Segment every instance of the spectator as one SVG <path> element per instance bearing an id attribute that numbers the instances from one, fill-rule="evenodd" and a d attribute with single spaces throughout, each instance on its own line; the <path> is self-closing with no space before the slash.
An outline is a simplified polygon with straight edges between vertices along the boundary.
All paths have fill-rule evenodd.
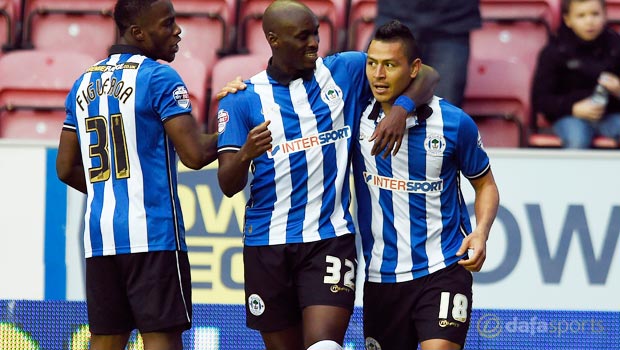
<path id="1" fill-rule="evenodd" d="M 410 28 L 418 42 L 422 61 L 433 68 L 440 74 L 441 78 L 435 93 L 456 106 L 461 106 L 464 98 L 470 52 L 470 32 L 474 29 L 482 27 L 479 6 L 479 0 L 379 0 L 377 4 L 377 16 L 375 22 L 377 28 L 393 19 L 398 20 Z"/>
<path id="2" fill-rule="evenodd" d="M 564 148 L 583 149 L 590 148 L 594 137 L 599 135 L 620 139 L 620 81 L 618 75 L 620 71 L 620 36 L 606 25 L 606 6 L 604 0 L 562 0 L 563 21 L 557 33 L 541 51 L 539 55 L 532 90 L 532 102 L 534 111 L 543 114 L 561 140 Z M 593 96 L 598 84 L 601 96 Z"/>

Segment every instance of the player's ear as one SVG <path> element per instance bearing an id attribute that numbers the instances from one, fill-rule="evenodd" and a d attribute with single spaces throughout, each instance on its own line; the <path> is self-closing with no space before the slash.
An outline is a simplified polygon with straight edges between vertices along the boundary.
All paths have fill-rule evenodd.
<path id="1" fill-rule="evenodd" d="M 412 63 L 410 67 L 410 76 L 412 79 L 416 77 L 420 70 L 421 66 L 421 60 L 420 58 L 416 58 Z"/>
<path id="2" fill-rule="evenodd" d="M 129 29 L 130 32 L 133 38 L 137 41 L 144 41 L 145 39 L 145 33 L 140 26 L 136 25 L 131 25 Z"/>
<path id="3" fill-rule="evenodd" d="M 271 47 L 278 47 L 279 42 L 278 39 L 278 35 L 275 33 L 271 31 L 267 33 L 266 38 L 268 42 Z"/>

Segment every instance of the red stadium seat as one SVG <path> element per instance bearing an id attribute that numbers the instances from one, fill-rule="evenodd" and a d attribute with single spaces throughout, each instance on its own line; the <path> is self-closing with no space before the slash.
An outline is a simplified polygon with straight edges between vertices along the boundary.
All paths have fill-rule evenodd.
<path id="1" fill-rule="evenodd" d="M 206 121 L 207 95 L 208 67 L 204 62 L 195 58 L 178 55 L 170 65 L 179 73 L 186 85 L 189 93 L 192 106 L 192 113 L 202 127 Z"/>
<path id="2" fill-rule="evenodd" d="M 58 139 L 66 116 L 65 112 L 63 108 L 44 108 L 40 109 L 34 108 L 21 108 L 7 109 L 7 106 L 0 106 L 0 138 L 7 139 L 11 138 L 16 139 L 42 139 L 53 140 Z"/>
<path id="3" fill-rule="evenodd" d="M 369 40 L 373 33 L 374 29 L 374 23 L 377 12 L 377 0 L 351 0 L 349 15 L 347 47 L 348 50 L 352 50 L 365 51 Z"/>
<path id="4" fill-rule="evenodd" d="M 548 25 L 550 30 L 554 30 L 558 28 L 561 21 L 560 0 L 481 0 L 480 5 L 481 17 L 486 21 L 515 21 L 543 22 Z"/>
<path id="5" fill-rule="evenodd" d="M 559 15 L 559 0 L 482 0 L 480 6 L 483 20 L 482 28 L 475 30 L 471 33 L 470 59 L 474 61 L 485 60 L 495 60 L 516 62 L 520 65 L 524 64 L 527 69 L 525 73 L 529 82 L 536 66 L 538 54 L 547 42 L 552 31 L 552 26 L 557 26 L 557 20 L 553 20 Z"/>
<path id="6" fill-rule="evenodd" d="M 606 0 L 607 16 L 608 23 L 617 31 L 620 32 L 620 0 Z"/>
<path id="7" fill-rule="evenodd" d="M 0 54 L 6 50 L 11 49 L 15 45 L 16 31 L 18 24 L 21 20 L 19 17 L 18 2 L 11 0 L 0 0 L 0 47 L 2 50 Z"/>
<path id="8" fill-rule="evenodd" d="M 21 50 L 7 53 L 0 58 L 0 137 L 43 138 L 58 138 L 64 119 L 64 105 L 66 96 L 75 81 L 83 71 L 96 61 L 90 56 L 85 54 L 65 51 L 51 51 Z"/>
<path id="9" fill-rule="evenodd" d="M 346 0 L 306 0 L 302 2 L 314 11 L 319 20 L 319 35 L 321 41 L 319 47 L 319 54 L 322 56 L 341 50 L 344 39 Z M 272 1 L 270 0 L 239 0 L 238 39 L 237 48 L 240 53 L 265 53 L 270 54 L 271 50 L 265 38 L 262 28 L 262 16 L 264 11 Z"/>
<path id="10" fill-rule="evenodd" d="M 210 87 L 211 101 L 210 99 L 207 127 L 208 132 L 213 132 L 217 131 L 217 114 L 218 102 L 214 96 L 229 82 L 239 76 L 245 80 L 250 78 L 266 68 L 269 56 L 264 54 L 244 54 L 242 55 L 233 55 L 225 57 L 218 61 L 214 67 L 211 80 Z"/>
<path id="11" fill-rule="evenodd" d="M 17 43 L 18 32 L 17 31 L 21 24 L 21 0 L 0 0 L 0 46 L 3 51 L 11 49 L 15 47 Z"/>
<path id="12" fill-rule="evenodd" d="M 200 60 L 210 69 L 217 59 L 219 54 L 224 54 L 231 51 L 234 43 L 232 38 L 235 30 L 236 0 L 174 0 L 174 5 L 177 23 L 182 29 L 179 55 Z"/>
<path id="13" fill-rule="evenodd" d="M 532 130 L 528 138 L 528 147 L 547 148 L 559 148 L 563 145 L 561 139 L 552 131 L 551 127 L 542 114 L 537 113 L 535 117 L 535 123 L 532 128 Z M 619 143 L 614 139 L 601 136 L 596 136 L 593 140 L 592 148 L 603 149 L 614 149 L 620 147 Z"/>
<path id="14" fill-rule="evenodd" d="M 482 28 L 472 32 L 471 37 L 471 55 L 472 59 L 495 59 L 513 61 L 519 61 L 525 63 L 531 72 L 534 71 L 538 54 L 542 48 L 547 43 L 549 36 L 549 31 L 545 24 L 534 22 L 525 21 L 521 22 L 511 22 L 505 23 L 500 21 L 494 22 L 489 22 L 485 21 Z"/>
<path id="15" fill-rule="evenodd" d="M 530 112 L 529 96 L 531 77 L 530 70 L 521 62 L 496 59 L 471 59 L 468 70 L 468 77 L 463 108 L 477 123 L 485 145 L 493 147 L 521 147 L 524 143 Z"/>
<path id="16" fill-rule="evenodd" d="M 39 49 L 60 49 L 84 52 L 94 57 L 101 58 L 106 57 L 109 46 L 115 42 L 117 35 L 112 15 L 115 0 L 26 0 L 24 10 L 25 17 L 23 43 L 23 47 Z"/>

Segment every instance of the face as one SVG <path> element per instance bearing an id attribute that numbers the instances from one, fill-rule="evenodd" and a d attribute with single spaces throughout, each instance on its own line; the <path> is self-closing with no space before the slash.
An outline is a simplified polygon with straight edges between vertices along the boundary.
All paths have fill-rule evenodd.
<path id="1" fill-rule="evenodd" d="M 280 69 L 290 72 L 299 71 L 309 69 L 314 69 L 318 54 L 319 37 L 318 30 L 319 26 L 318 19 L 312 13 L 302 10 L 298 10 L 290 13 L 289 17 L 281 22 L 277 27 L 278 29 L 269 35 L 268 38 L 273 49 L 274 63 L 278 65 Z"/>
<path id="2" fill-rule="evenodd" d="M 576 1 L 571 3 L 568 13 L 564 17 L 564 21 L 567 26 L 572 29 L 579 38 L 585 41 L 591 41 L 597 38 L 603 31 L 606 21 L 606 16 L 602 4 L 597 0 L 588 0 L 586 1 Z"/>
<path id="3" fill-rule="evenodd" d="M 409 64 L 401 41 L 395 41 L 391 42 L 372 40 L 369 46 L 367 54 L 366 75 L 371 87 L 372 93 L 378 102 L 391 104 L 405 90 L 412 80 L 418 73 L 421 63 L 420 59 L 416 59 L 412 64 Z"/>
<path id="4" fill-rule="evenodd" d="M 141 29 L 142 35 L 141 48 L 148 57 L 155 59 L 160 59 L 172 63 L 179 48 L 178 44 L 181 39 L 180 36 L 181 30 L 175 21 L 175 13 L 172 5 L 169 0 L 159 0 L 151 4 L 150 9 L 145 12 L 137 21 L 138 25 Z"/>

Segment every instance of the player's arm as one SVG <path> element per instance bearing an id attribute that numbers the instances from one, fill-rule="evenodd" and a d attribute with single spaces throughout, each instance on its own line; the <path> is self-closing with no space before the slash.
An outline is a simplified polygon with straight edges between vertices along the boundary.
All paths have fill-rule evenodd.
<path id="1" fill-rule="evenodd" d="M 172 141 L 182 163 L 189 168 L 194 169 L 200 169 L 214 161 L 217 157 L 217 134 L 207 134 L 200 132 L 195 119 L 191 114 L 183 114 L 166 120 L 164 124 L 165 131 Z"/>
<path id="2" fill-rule="evenodd" d="M 381 121 L 377 126 L 370 140 L 374 140 L 374 144 L 371 152 L 373 156 L 384 152 L 383 158 L 387 158 L 391 151 L 395 156 L 401 145 L 402 140 L 406 127 L 406 119 L 411 111 L 407 111 L 402 105 L 394 104 L 388 116 Z M 439 74 L 432 67 L 422 64 L 418 74 L 403 94 L 411 100 L 418 106 L 428 103 L 433 97 L 436 85 L 439 81 Z"/>
<path id="3" fill-rule="evenodd" d="M 58 178 L 71 187 L 83 193 L 87 193 L 84 169 L 82 162 L 80 148 L 76 132 L 67 130 L 62 130 L 60 138 L 56 163 L 56 169 Z"/>
<path id="4" fill-rule="evenodd" d="M 499 205 L 499 193 L 491 168 L 485 175 L 476 179 L 469 179 L 475 191 L 475 197 L 474 208 L 476 220 L 476 227 L 471 234 L 465 238 L 456 256 L 465 254 L 470 249 L 474 249 L 468 259 L 459 261 L 459 263 L 472 272 L 480 271 L 486 258 L 486 243 L 488 239 L 491 227 L 495 219 Z"/>
<path id="5" fill-rule="evenodd" d="M 231 197 L 242 190 L 247 185 L 249 167 L 253 159 L 261 155 L 270 149 L 272 140 L 271 133 L 268 129 L 269 121 L 265 121 L 252 129 L 248 135 L 245 143 L 238 152 L 221 152 L 218 156 L 218 179 L 221 190 L 226 196 Z"/>

